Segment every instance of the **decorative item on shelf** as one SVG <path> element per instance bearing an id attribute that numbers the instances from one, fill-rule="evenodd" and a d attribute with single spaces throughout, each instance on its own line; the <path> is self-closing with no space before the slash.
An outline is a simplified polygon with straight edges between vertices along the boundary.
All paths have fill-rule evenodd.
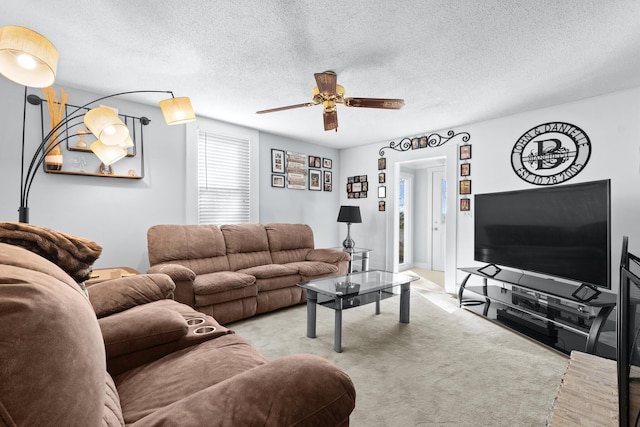
<path id="1" fill-rule="evenodd" d="M 106 165 L 105 163 L 101 163 L 101 164 L 99 167 L 98 172 L 103 175 L 113 175 L 114 173 L 113 169 L 111 165 Z"/>
<path id="2" fill-rule="evenodd" d="M 45 159 L 45 166 L 46 170 L 61 170 L 63 165 L 63 156 L 62 151 L 59 145 L 58 134 L 58 124 L 62 121 L 66 104 L 68 99 L 68 94 L 60 87 L 60 98 L 59 100 L 52 86 L 41 89 L 47 101 L 48 109 L 51 123 L 52 135 L 47 144 Z"/>
<path id="3" fill-rule="evenodd" d="M 77 142 L 76 143 L 76 148 L 81 149 L 85 149 L 87 148 L 87 144 L 85 140 L 84 140 L 86 133 L 87 135 L 87 130 L 83 128 L 79 128 L 76 132 L 77 133 L 79 138 Z"/>
<path id="4" fill-rule="evenodd" d="M 344 206 L 344 205 L 340 207 L 338 218 L 337 217 L 337 222 L 347 223 L 348 230 L 347 235 L 343 243 L 343 249 L 349 249 L 355 247 L 355 243 L 350 235 L 350 225 L 353 223 L 361 223 L 362 221 L 359 206 Z"/>

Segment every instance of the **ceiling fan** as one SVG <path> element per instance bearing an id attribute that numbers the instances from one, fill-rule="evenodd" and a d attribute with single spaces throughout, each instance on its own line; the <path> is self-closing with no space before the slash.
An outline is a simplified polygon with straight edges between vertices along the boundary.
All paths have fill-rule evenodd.
<path id="1" fill-rule="evenodd" d="M 343 86 L 337 84 L 337 74 L 332 71 L 326 71 L 321 73 L 315 73 L 314 75 L 317 85 L 312 91 L 312 102 L 303 103 L 265 110 L 257 111 L 257 114 L 262 114 L 304 107 L 308 107 L 322 104 L 324 108 L 323 114 L 325 131 L 333 130 L 334 128 L 337 132 L 338 125 L 336 104 L 343 104 L 349 107 L 378 108 L 383 109 L 400 109 L 404 104 L 404 99 L 370 98 L 344 98 L 345 91 Z"/>

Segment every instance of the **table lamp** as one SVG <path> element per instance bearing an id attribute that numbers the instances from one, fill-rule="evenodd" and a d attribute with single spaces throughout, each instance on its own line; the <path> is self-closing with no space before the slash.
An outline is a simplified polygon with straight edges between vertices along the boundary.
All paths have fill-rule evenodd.
<path id="1" fill-rule="evenodd" d="M 343 246 L 345 250 L 352 249 L 355 245 L 354 241 L 350 235 L 350 227 L 351 223 L 362 223 L 361 216 L 359 206 L 341 206 L 338 214 L 337 222 L 347 223 L 348 230 L 346 238 L 343 242 Z"/>

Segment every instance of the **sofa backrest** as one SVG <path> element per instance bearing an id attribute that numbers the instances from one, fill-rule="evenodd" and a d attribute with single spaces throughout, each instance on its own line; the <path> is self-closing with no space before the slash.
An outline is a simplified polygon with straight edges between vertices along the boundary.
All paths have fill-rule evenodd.
<path id="1" fill-rule="evenodd" d="M 203 274 L 220 271 L 226 271 L 230 269 L 224 237 L 219 227 L 215 225 L 204 224 L 196 225 L 183 225 L 164 224 L 152 226 L 147 233 L 147 241 L 150 266 L 161 264 L 177 264 L 185 266 L 198 274 Z"/>
<path id="2" fill-rule="evenodd" d="M 0 243 L 0 361 L 0 425 L 72 425 L 97 426 L 102 424 L 105 411 L 105 400 L 110 401 L 117 413 L 110 413 L 109 419 L 122 423 L 122 417 L 117 396 L 107 389 L 105 353 L 103 340 L 96 316 L 85 294 L 78 284 L 59 267 L 42 257 L 21 247 Z"/>
<path id="3" fill-rule="evenodd" d="M 272 259 L 269 250 L 269 244 L 266 230 L 262 224 L 231 224 L 219 226 L 224 237 L 230 269 L 233 271 L 263 265 L 272 264 Z"/>
<path id="4" fill-rule="evenodd" d="M 274 263 L 281 264 L 292 262 L 304 261 L 308 253 L 314 249 L 314 236 L 311 227 L 305 224 L 269 224 L 265 225 L 272 259 Z"/>

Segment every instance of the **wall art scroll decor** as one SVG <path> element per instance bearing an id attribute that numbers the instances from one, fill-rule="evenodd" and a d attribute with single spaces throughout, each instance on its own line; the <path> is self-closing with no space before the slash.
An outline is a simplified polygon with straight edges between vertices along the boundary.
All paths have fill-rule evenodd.
<path id="1" fill-rule="evenodd" d="M 306 155 L 304 154 L 287 151 L 287 162 L 286 166 L 287 178 L 287 188 L 305 190 L 305 180 L 307 172 L 306 169 Z"/>
<path id="2" fill-rule="evenodd" d="M 572 124 L 561 122 L 550 122 L 533 127 L 523 134 L 517 141 L 512 150 L 511 157 L 512 168 L 518 177 L 527 182 L 536 185 L 555 185 L 571 179 L 584 169 L 590 158 L 591 150 L 591 144 L 589 138 L 583 130 Z"/>
<path id="3" fill-rule="evenodd" d="M 414 137 L 410 138 L 404 138 L 397 142 L 392 141 L 386 146 L 382 147 L 379 151 L 380 157 L 383 157 L 386 149 L 392 149 L 396 151 L 404 152 L 405 151 L 426 148 L 433 148 L 441 146 L 450 141 L 459 139 L 463 142 L 468 142 L 470 138 L 470 134 L 466 132 L 456 133 L 452 130 L 448 131 L 446 136 L 443 136 L 437 133 L 433 133 L 427 136 Z"/>
<path id="4" fill-rule="evenodd" d="M 355 176 L 349 177 L 347 179 L 346 191 L 347 189 L 347 196 L 349 199 L 356 198 L 366 198 L 368 190 L 368 184 L 367 175 L 359 175 Z"/>

